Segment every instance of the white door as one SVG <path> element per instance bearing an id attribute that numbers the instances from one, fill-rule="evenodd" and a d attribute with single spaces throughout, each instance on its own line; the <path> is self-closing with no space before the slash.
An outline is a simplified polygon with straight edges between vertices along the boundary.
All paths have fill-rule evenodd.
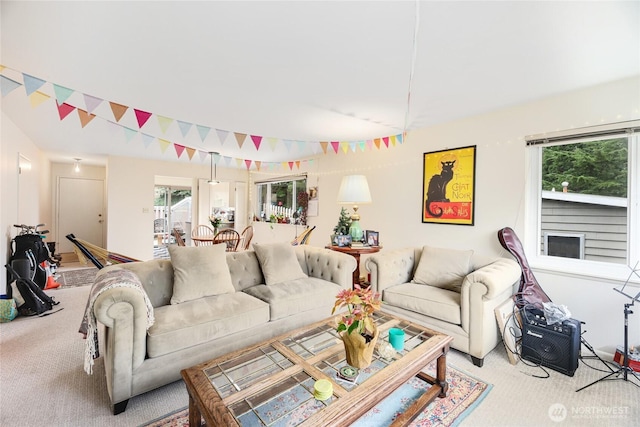
<path id="1" fill-rule="evenodd" d="M 69 234 L 74 234 L 78 238 L 104 248 L 103 232 L 104 228 L 104 180 L 99 180 L 61 177 L 59 180 L 57 209 L 58 231 L 56 250 L 61 253 L 72 252 L 74 245 L 65 237 Z"/>

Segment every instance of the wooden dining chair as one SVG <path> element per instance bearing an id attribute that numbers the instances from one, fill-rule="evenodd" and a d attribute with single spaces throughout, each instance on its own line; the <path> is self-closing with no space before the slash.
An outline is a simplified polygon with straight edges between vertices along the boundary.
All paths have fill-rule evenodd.
<path id="1" fill-rule="evenodd" d="M 238 246 L 240 239 L 240 234 L 233 229 L 223 229 L 216 234 L 213 240 L 213 244 L 226 243 L 226 252 L 233 252 L 237 251 Z"/>
<path id="2" fill-rule="evenodd" d="M 239 249 L 244 250 L 248 250 L 254 233 L 253 228 L 252 226 L 248 226 L 242 231 L 241 236 L 241 240 L 239 245 Z"/>
<path id="3" fill-rule="evenodd" d="M 212 228 L 206 225 L 199 225 L 193 229 L 191 236 L 195 246 L 213 245 L 213 239 L 207 240 L 202 240 L 198 237 L 209 237 L 214 236 L 215 232 Z"/>

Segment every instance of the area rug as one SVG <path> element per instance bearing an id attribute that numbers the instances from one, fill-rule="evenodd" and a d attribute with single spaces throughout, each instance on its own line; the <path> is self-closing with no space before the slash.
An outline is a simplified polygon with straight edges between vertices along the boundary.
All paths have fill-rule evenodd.
<path id="1" fill-rule="evenodd" d="M 449 389 L 447 397 L 441 399 L 437 398 L 414 420 L 411 426 L 420 427 L 455 427 L 477 407 L 491 390 L 491 385 L 475 378 L 467 373 L 449 365 L 447 369 L 447 381 L 449 385 Z M 377 405 L 352 425 L 358 427 L 387 426 L 400 414 L 414 402 L 429 386 L 423 381 L 414 377 Z M 185 427 L 189 425 L 188 418 L 188 408 L 182 408 L 144 425 L 144 427 Z M 424 371 L 430 373 L 434 372 L 431 366 Z M 282 425 L 277 422 L 271 425 Z"/>
<path id="2" fill-rule="evenodd" d="M 56 280 L 61 285 L 60 288 L 68 288 L 92 285 L 96 276 L 98 269 L 94 267 L 90 268 L 86 268 L 74 270 L 65 271 L 56 273 L 58 276 Z"/>

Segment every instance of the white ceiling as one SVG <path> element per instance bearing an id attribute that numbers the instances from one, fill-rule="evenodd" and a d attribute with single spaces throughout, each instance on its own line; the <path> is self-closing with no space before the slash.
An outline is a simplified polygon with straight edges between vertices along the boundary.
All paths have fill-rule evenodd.
<path id="1" fill-rule="evenodd" d="M 59 161 L 69 161 L 76 156 L 99 164 L 107 154 L 173 160 L 177 157 L 171 147 L 163 155 L 157 137 L 201 151 L 218 151 L 222 156 L 266 162 L 305 159 L 319 150 L 318 141 L 363 141 L 489 111 L 577 89 L 640 74 L 640 2 L 522 2 L 351 1 L 295 2 L 23 2 L 1 1 L 1 64 L 6 67 L 2 74 L 22 83 L 22 72 L 47 81 L 40 91 L 54 96 L 53 83 L 76 91 L 67 102 L 84 109 L 83 93 L 131 107 L 119 124 L 138 130 L 132 107 L 165 117 L 212 128 L 203 143 L 194 127 L 183 137 L 176 123 L 163 134 L 154 115 L 142 129 L 149 137 L 127 135 L 120 126 L 108 125 L 114 118 L 106 101 L 94 111 L 97 117 L 83 129 L 75 111 L 61 122 L 53 98 L 33 109 L 22 87 L 2 99 L 2 110 L 42 149 Z M 257 151 L 249 137 L 240 149 L 233 132 L 266 137 Z M 222 144 L 215 129 L 231 132 Z M 193 160 L 208 164 L 209 159 L 195 156 Z"/>

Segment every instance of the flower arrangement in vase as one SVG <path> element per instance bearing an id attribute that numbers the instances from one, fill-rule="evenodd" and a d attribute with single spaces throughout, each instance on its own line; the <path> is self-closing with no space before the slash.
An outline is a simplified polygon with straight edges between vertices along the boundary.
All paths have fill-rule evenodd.
<path id="1" fill-rule="evenodd" d="M 211 224 L 214 229 L 214 234 L 217 233 L 218 229 L 220 226 L 222 219 L 219 217 L 214 216 L 210 216 L 209 219 Z"/>
<path id="2" fill-rule="evenodd" d="M 380 293 L 375 292 L 369 288 L 363 288 L 357 285 L 352 289 L 344 289 L 337 294 L 332 314 L 339 308 L 344 308 L 348 310 L 337 320 L 337 331 L 343 340 L 348 365 L 358 368 L 365 368 L 370 365 L 373 353 L 379 332 L 372 317 L 373 313 L 381 307 Z"/>

